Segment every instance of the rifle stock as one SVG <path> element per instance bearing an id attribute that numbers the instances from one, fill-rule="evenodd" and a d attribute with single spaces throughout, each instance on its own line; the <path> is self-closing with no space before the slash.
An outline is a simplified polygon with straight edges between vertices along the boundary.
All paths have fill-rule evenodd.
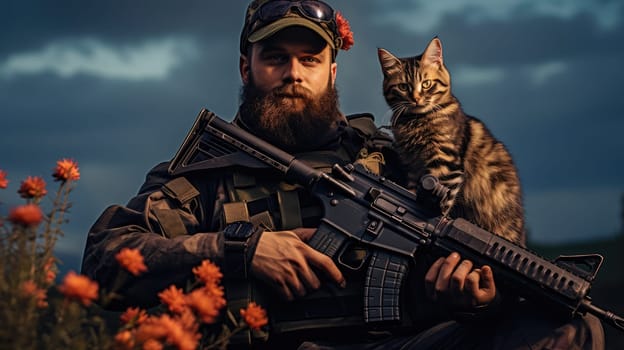
<path id="1" fill-rule="evenodd" d="M 357 243 L 367 246 L 370 253 L 367 258 L 363 314 L 366 322 L 390 322 L 400 320 L 400 291 L 411 261 L 418 254 L 432 254 L 442 257 L 456 251 L 464 258 L 471 260 L 476 266 L 489 265 L 493 270 L 497 283 L 508 286 L 522 297 L 544 304 L 569 317 L 588 312 L 624 332 L 624 319 L 593 304 L 588 292 L 603 259 L 597 254 L 564 258 L 550 261 L 525 248 L 481 228 L 463 219 L 452 219 L 436 216 L 418 204 L 414 194 L 385 178 L 370 173 L 361 167 L 350 164 L 345 166 L 335 165 L 331 174 L 324 173 L 309 166 L 289 154 L 203 109 L 182 146 L 172 161 L 169 171 L 175 175 L 197 170 L 210 161 L 211 147 L 229 149 L 230 153 L 242 152 L 250 158 L 245 161 L 251 166 L 258 166 L 258 162 L 274 168 L 310 190 L 322 203 L 324 214 L 318 229 L 308 243 L 317 250 L 329 256 L 343 269 L 359 269 L 365 266 L 352 266 L 344 262 L 341 255 L 349 244 Z"/>

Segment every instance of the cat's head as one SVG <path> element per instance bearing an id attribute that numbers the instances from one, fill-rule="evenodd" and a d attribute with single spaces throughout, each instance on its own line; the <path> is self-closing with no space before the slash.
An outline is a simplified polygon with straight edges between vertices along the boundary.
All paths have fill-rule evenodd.
<path id="1" fill-rule="evenodd" d="M 385 99 L 393 111 L 392 125 L 394 125 L 400 116 L 413 117 L 437 111 L 452 100 L 450 75 L 444 64 L 441 39 L 435 37 L 430 42 L 424 52 L 418 56 L 398 58 L 386 50 L 379 48 L 378 54 L 384 76 L 383 89 Z"/>

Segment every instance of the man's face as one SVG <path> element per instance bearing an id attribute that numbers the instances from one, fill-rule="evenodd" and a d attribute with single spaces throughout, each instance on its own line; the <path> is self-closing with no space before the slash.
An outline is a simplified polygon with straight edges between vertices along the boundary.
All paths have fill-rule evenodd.
<path id="1" fill-rule="evenodd" d="M 244 84 L 242 93 L 241 120 L 259 136 L 270 142 L 293 151 L 313 148 L 322 146 L 324 141 L 321 135 L 325 135 L 336 126 L 338 121 L 343 119 L 338 107 L 337 96 L 334 86 L 336 71 L 336 65 L 332 60 L 330 48 L 318 35 L 308 29 L 297 27 L 291 27 L 276 34 L 269 39 L 252 46 L 249 57 L 241 57 L 241 74 Z"/>
<path id="2" fill-rule="evenodd" d="M 284 101 L 299 109 L 304 107 L 298 94 L 305 94 L 312 98 L 317 98 L 325 92 L 328 86 L 333 86 L 336 78 L 336 63 L 332 61 L 331 50 L 324 40 L 310 30 L 302 27 L 291 27 L 283 30 L 263 42 L 252 45 L 250 57 L 243 57 L 241 63 L 241 75 L 245 86 L 253 81 L 254 87 L 265 93 L 278 89 L 283 89 Z"/>

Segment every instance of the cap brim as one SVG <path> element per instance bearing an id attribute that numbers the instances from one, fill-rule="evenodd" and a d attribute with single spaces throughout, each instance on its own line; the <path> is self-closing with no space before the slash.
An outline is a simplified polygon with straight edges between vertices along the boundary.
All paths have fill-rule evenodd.
<path id="1" fill-rule="evenodd" d="M 323 38 L 328 43 L 332 49 L 335 49 L 335 44 L 329 35 L 319 24 L 298 16 L 296 17 L 285 17 L 277 20 L 263 27 L 249 35 L 248 40 L 250 43 L 254 43 L 270 37 L 283 29 L 292 26 L 301 26 L 309 29 L 313 31 Z"/>

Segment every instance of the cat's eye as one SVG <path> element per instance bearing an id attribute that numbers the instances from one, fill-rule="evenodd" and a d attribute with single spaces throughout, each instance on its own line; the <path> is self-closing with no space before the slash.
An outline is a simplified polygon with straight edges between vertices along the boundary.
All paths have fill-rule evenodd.
<path id="1" fill-rule="evenodd" d="M 408 91 L 409 89 L 409 85 L 404 83 L 400 84 L 397 85 L 397 86 L 399 90 L 404 91 Z"/>
<path id="2" fill-rule="evenodd" d="M 423 89 L 427 89 L 431 88 L 432 84 L 432 81 L 428 79 L 422 82 L 422 85 Z"/>

